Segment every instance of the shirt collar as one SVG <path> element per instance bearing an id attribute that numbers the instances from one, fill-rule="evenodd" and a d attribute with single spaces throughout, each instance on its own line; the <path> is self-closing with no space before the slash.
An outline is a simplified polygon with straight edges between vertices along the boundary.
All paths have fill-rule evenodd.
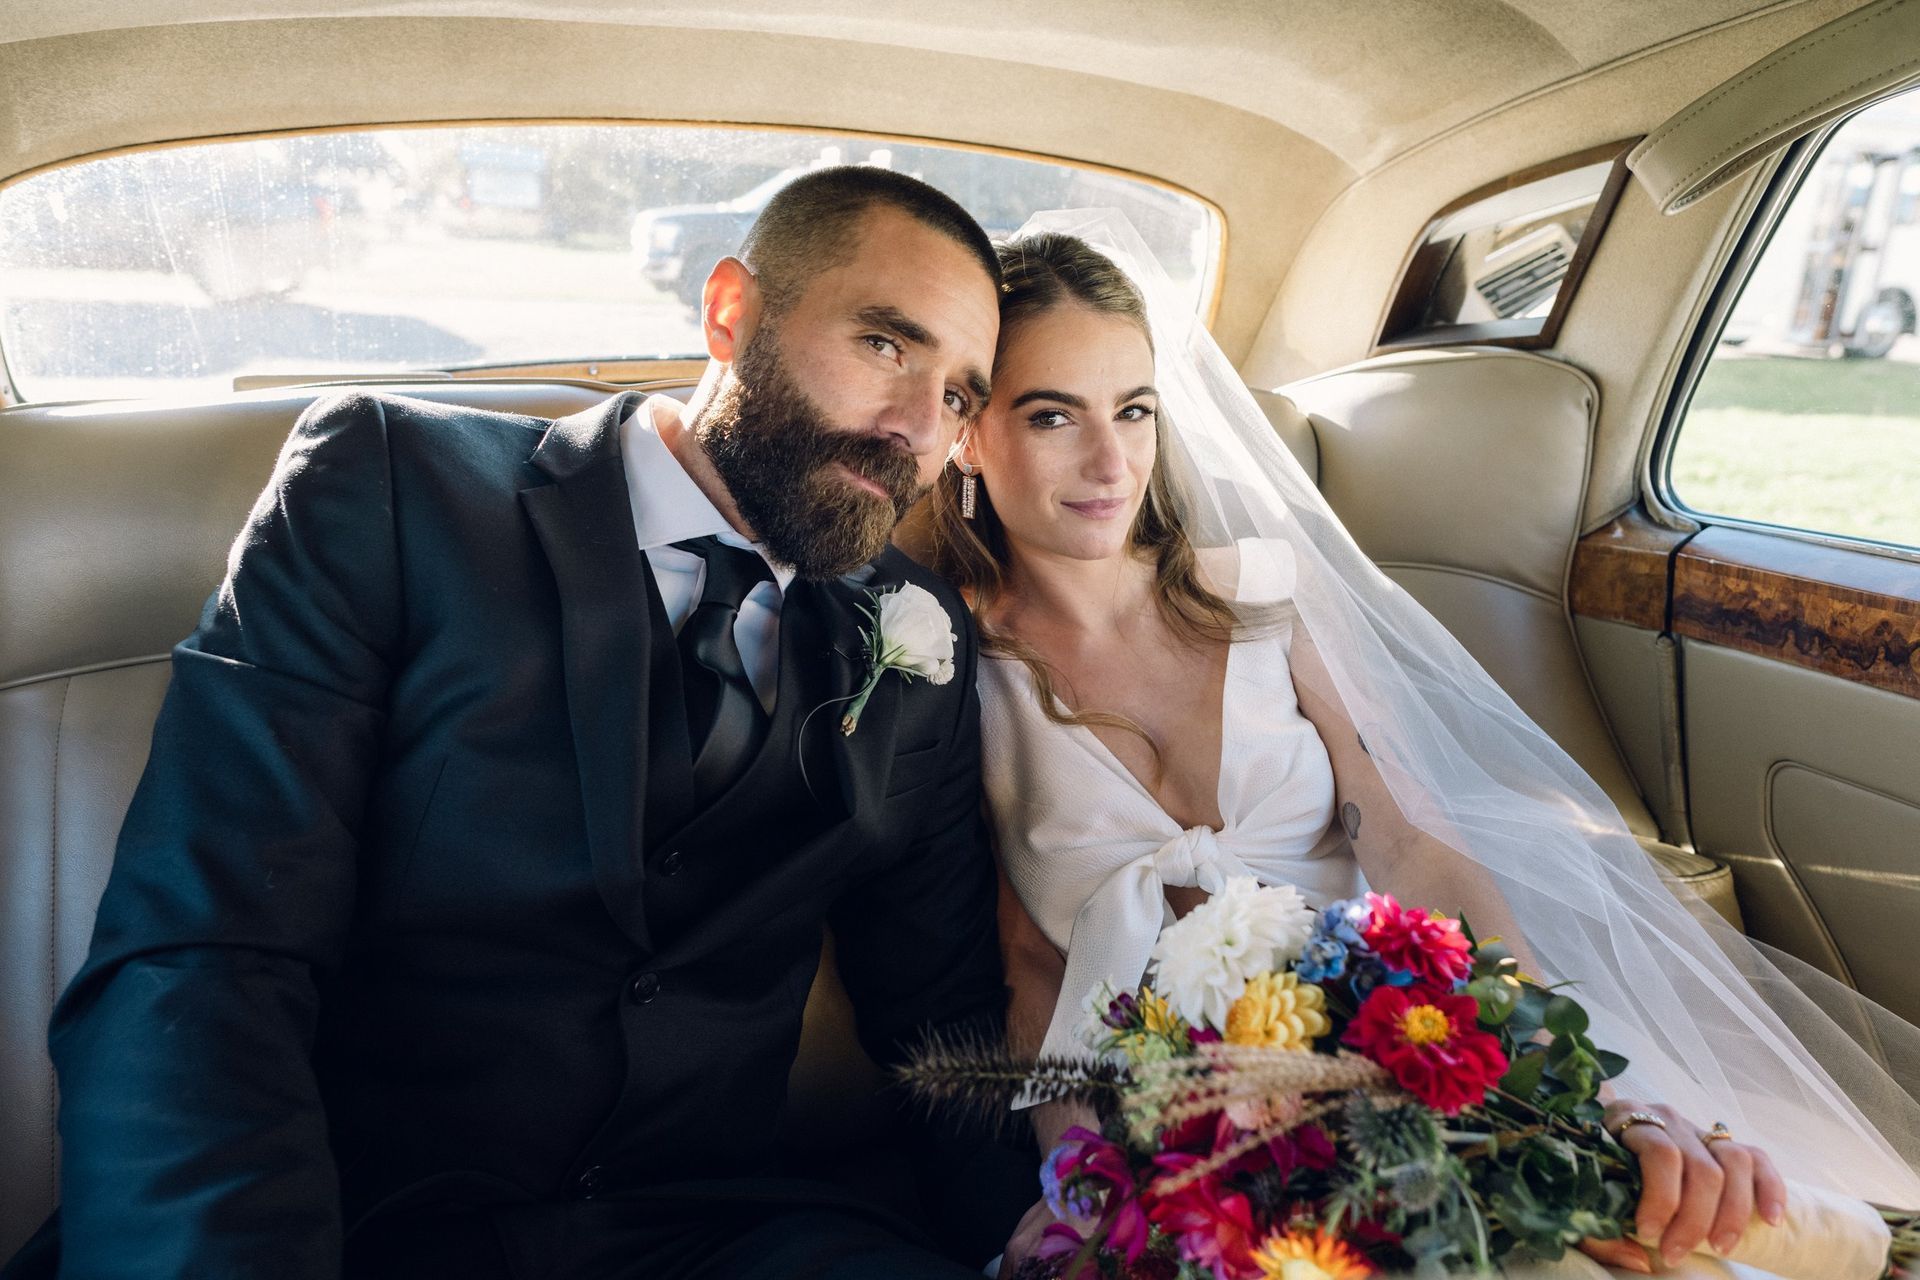
<path id="1" fill-rule="evenodd" d="M 717 536 L 723 543 L 758 553 L 766 560 L 783 595 L 796 572 L 768 556 L 763 546 L 743 538 L 699 488 L 658 432 L 661 419 L 678 419 L 685 409 L 679 400 L 654 393 L 638 404 L 621 423 L 621 446 L 638 546 L 643 552 L 669 547 L 672 543 L 707 535 Z"/>

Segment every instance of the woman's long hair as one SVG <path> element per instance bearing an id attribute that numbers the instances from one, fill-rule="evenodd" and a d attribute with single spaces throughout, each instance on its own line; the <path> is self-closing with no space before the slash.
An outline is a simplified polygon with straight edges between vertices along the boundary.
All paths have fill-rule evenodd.
<path id="1" fill-rule="evenodd" d="M 1065 712 L 1055 695 L 1053 670 L 1031 646 L 985 622 L 1005 592 L 1010 561 L 1007 539 L 986 484 L 977 487 L 975 514 L 971 520 L 961 517 L 961 474 L 951 465 L 943 470 L 928 500 L 931 567 L 964 591 L 979 623 L 982 646 L 987 653 L 1020 659 L 1031 671 L 1044 713 L 1058 724 L 1107 726 L 1138 735 L 1154 746 L 1149 735 L 1130 718 L 1094 709 Z M 1002 351 L 1025 324 L 1057 307 L 1074 305 L 1134 322 L 1152 347 L 1144 299 L 1114 262 L 1070 234 L 1043 233 L 998 246 L 1003 276 L 1000 337 Z M 1194 548 L 1178 520 L 1166 464 L 1167 423 L 1156 414 L 1156 455 L 1145 496 L 1131 529 L 1130 544 L 1136 555 L 1154 565 L 1156 606 L 1174 635 L 1194 644 L 1232 642 L 1239 619 L 1233 606 L 1201 580 Z"/>

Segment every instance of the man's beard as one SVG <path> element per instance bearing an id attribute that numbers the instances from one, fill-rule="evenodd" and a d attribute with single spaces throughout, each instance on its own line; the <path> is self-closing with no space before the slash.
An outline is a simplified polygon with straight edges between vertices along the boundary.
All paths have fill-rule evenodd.
<path id="1" fill-rule="evenodd" d="M 917 459 L 896 441 L 863 432 L 837 429 L 793 382 L 778 353 L 776 332 L 763 326 L 738 356 L 731 381 L 694 419 L 692 428 L 742 515 L 771 558 L 792 567 L 800 577 L 816 581 L 832 580 L 865 564 L 883 551 L 896 524 L 926 490 L 919 484 Z M 880 486 L 886 499 L 854 483 L 838 469 L 842 466 Z"/>

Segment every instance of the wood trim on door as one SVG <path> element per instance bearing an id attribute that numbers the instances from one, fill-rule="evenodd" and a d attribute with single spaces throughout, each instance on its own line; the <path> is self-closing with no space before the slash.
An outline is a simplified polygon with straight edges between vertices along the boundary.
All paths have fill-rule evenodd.
<path id="1" fill-rule="evenodd" d="M 1711 526 L 1693 535 L 1664 528 L 1636 509 L 1581 539 L 1575 550 L 1568 602 L 1575 615 L 1627 624 L 1731 648 L 1920 699 L 1920 563 L 1736 528 Z"/>
<path id="2" fill-rule="evenodd" d="M 1687 542 L 1675 556 L 1671 628 L 1675 634 L 1802 666 L 1920 699 L 1920 564 L 1734 528 L 1710 527 Z"/>

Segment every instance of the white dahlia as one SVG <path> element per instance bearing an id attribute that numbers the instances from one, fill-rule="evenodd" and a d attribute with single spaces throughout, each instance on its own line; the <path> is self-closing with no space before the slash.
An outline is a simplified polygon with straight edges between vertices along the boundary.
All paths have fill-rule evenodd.
<path id="1" fill-rule="evenodd" d="M 1312 930 L 1315 914 L 1291 885 L 1261 886 L 1253 877 L 1230 877 L 1220 891 L 1162 932 L 1151 955 L 1156 974 L 1151 985 L 1190 1023 L 1222 1031 L 1230 1009 L 1254 976 L 1279 970 L 1297 960 Z"/>

